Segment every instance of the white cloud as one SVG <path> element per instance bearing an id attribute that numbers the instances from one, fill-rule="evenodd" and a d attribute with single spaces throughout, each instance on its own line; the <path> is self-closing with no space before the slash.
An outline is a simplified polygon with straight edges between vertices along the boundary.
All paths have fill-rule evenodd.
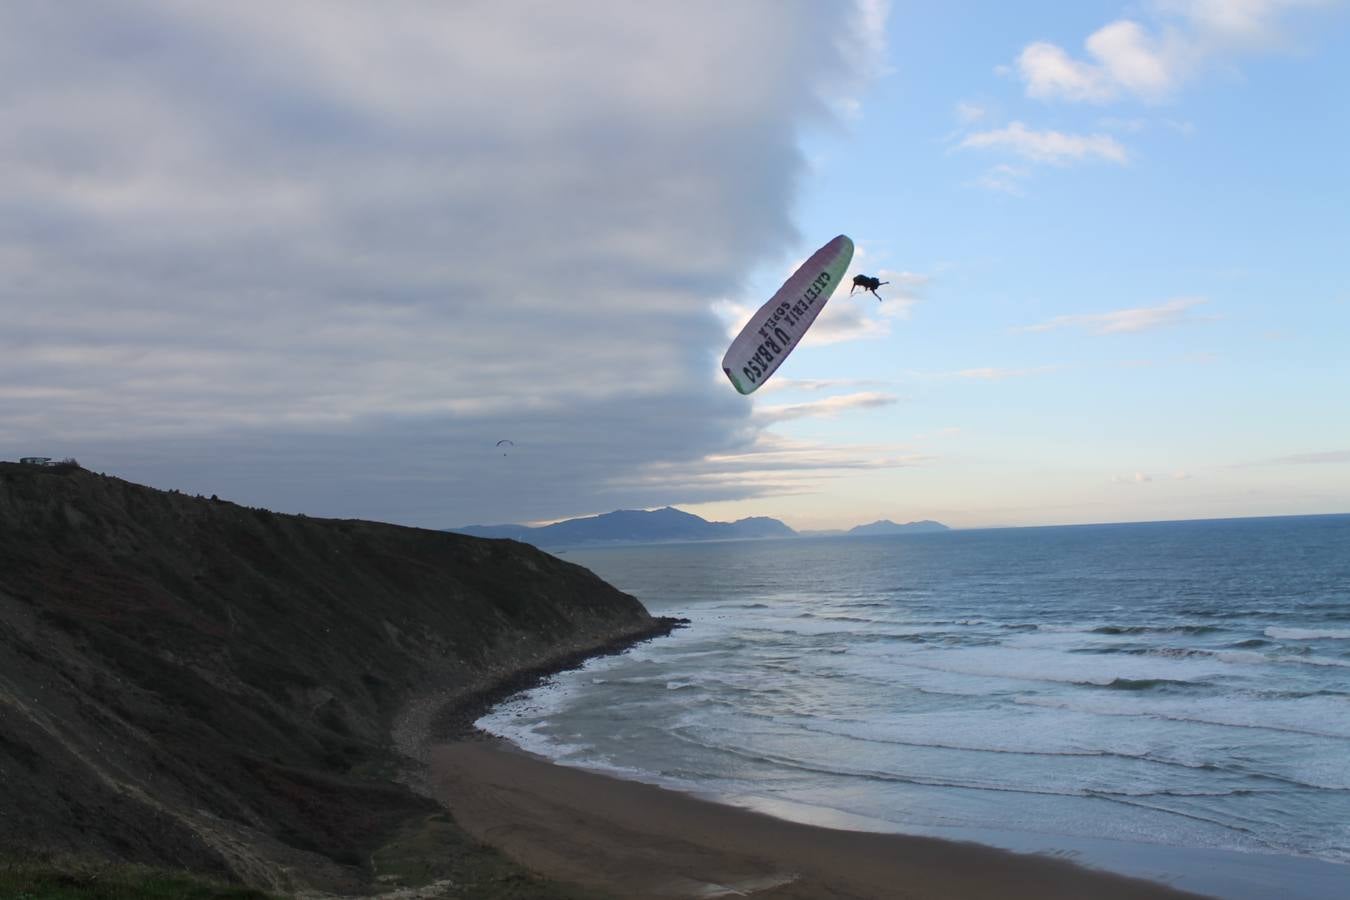
<path id="1" fill-rule="evenodd" d="M 1101 102 L 1112 98 L 1114 93 L 1104 74 L 1098 67 L 1073 60 L 1061 47 L 1045 42 L 1036 42 L 1025 47 L 1017 59 L 1017 69 L 1026 85 L 1027 95 L 1042 99 L 1058 97 L 1080 101 Z"/>
<path id="2" fill-rule="evenodd" d="M 1183 64 L 1176 59 L 1176 51 L 1168 46 L 1168 39 L 1152 36 L 1140 24 L 1126 20 L 1122 20 L 1107 25 L 1090 36 L 1086 42 L 1087 52 L 1100 61 L 1102 70 L 1111 84 L 1125 91 L 1144 98 L 1161 98 L 1171 90 Z"/>
<path id="3" fill-rule="evenodd" d="M 1209 44 L 1223 47 L 1247 49 L 1272 49 L 1287 45 L 1288 39 L 1287 30 L 1281 19 L 1293 11 L 1304 9 L 1329 9 L 1340 4 L 1342 0 L 1153 0 L 1160 13 L 1178 16 L 1188 21 L 1196 36 Z"/>
<path id="4" fill-rule="evenodd" d="M 985 117 L 987 111 L 981 105 L 964 101 L 956 103 L 955 112 L 956 117 L 962 124 L 970 124 L 979 120 Z"/>
<path id="5" fill-rule="evenodd" d="M 739 499 L 753 497 L 804 495 L 818 492 L 827 480 L 852 472 L 920 466 L 933 462 L 937 457 L 917 452 L 905 445 L 889 444 L 851 445 L 826 444 L 784 437 L 768 431 L 760 431 L 752 443 L 733 452 L 711 455 L 696 461 L 651 463 L 624 477 L 630 489 L 659 493 L 672 487 L 697 485 L 700 497 L 709 500 Z"/>
<path id="6" fill-rule="evenodd" d="M 0 143 L 0 275 L 0 383 L 14 390 L 0 395 L 0 455 L 69 455 L 132 479 L 291 510 L 436 525 L 573 515 L 580 495 L 619 507 L 695 501 L 667 481 L 662 494 L 637 493 L 628 475 L 658 464 L 687 463 L 753 443 L 752 407 L 720 378 L 713 359 L 726 344 L 710 300 L 737 292 L 746 269 L 774 257 L 797 238 L 789 214 L 804 167 L 798 137 L 856 89 L 882 45 L 885 4 L 857 4 L 841 32 L 838 8 L 757 0 L 634 7 L 606 0 L 570 3 L 296 2 L 218 4 L 145 1 L 107 10 L 82 4 L 11 4 L 0 7 L 0 99 L 7 121 Z M 478 451 L 505 436 L 518 442 L 510 460 Z"/>
<path id="7" fill-rule="evenodd" d="M 841 289 L 832 296 L 797 347 L 817 347 L 858 340 L 885 338 L 890 332 L 888 322 L 870 313 L 866 307 L 847 296 Z M 759 307 L 750 303 L 723 300 L 714 305 L 714 310 L 724 323 L 727 341 L 735 338 Z M 779 379 L 775 379 L 767 384 L 772 385 Z"/>
<path id="8" fill-rule="evenodd" d="M 718 477 L 728 475 L 741 477 L 748 473 L 776 473 L 774 477 L 788 476 L 811 481 L 820 471 L 833 470 L 891 468 L 918 464 L 934 458 L 917 453 L 903 444 L 842 445 L 826 444 L 785 437 L 767 431 L 760 433 L 754 444 L 738 452 L 709 456 L 700 464 L 718 470 Z"/>
<path id="9" fill-rule="evenodd" d="M 992 167 L 972 182 L 974 186 L 1001 193 L 1005 193 L 1014 196 L 1024 196 L 1023 182 L 1030 177 L 1031 171 L 1027 167 L 1008 164 L 999 164 Z"/>
<path id="10" fill-rule="evenodd" d="M 1155 21 L 1148 25 L 1129 19 L 1115 20 L 1089 35 L 1084 42 L 1087 60 L 1077 60 L 1057 44 L 1041 41 L 1028 44 L 1016 59 L 1016 68 L 1031 98 L 1105 104 L 1128 96 L 1154 103 L 1168 98 L 1193 75 L 1219 60 L 1239 54 L 1268 51 L 1288 45 L 1283 19 L 1296 9 L 1334 6 L 1337 0 L 1154 0 Z"/>
<path id="11" fill-rule="evenodd" d="M 898 309 L 907 315 L 932 280 L 932 276 L 914 272 L 882 268 L 875 273 L 887 286 L 885 291 L 878 291 L 883 294 L 887 310 Z"/>
<path id="12" fill-rule="evenodd" d="M 881 339 L 891 334 L 891 320 L 907 318 L 932 279 L 924 274 L 883 268 L 874 270 L 866 266 L 867 249 L 861 245 L 856 250 L 851 268 L 847 271 L 840 285 L 800 343 L 800 347 L 817 347 L 858 340 Z M 727 339 L 735 338 L 762 303 L 743 300 L 736 301 L 724 299 L 713 305 L 714 312 L 725 324 Z M 851 292 L 852 277 L 865 269 L 888 284 L 879 290 L 881 303 L 864 291 Z M 799 259 L 783 270 L 782 277 L 787 278 L 804 261 Z"/>
<path id="13" fill-rule="evenodd" d="M 1350 450 L 1337 450 L 1294 454 L 1262 460 L 1248 465 L 1313 465 L 1350 463 Z"/>
<path id="14" fill-rule="evenodd" d="M 836 396 L 806 403 L 771 406 L 758 406 L 755 411 L 755 419 L 762 424 L 769 424 L 810 417 L 835 417 L 845 412 L 861 409 L 873 409 L 897 404 L 899 398 L 890 394 L 879 392 L 861 392 L 852 394 Z"/>
<path id="15" fill-rule="evenodd" d="M 757 396 L 792 390 L 808 392 L 818 392 L 843 388 L 874 387 L 881 386 L 884 382 L 861 379 L 803 379 L 781 378 L 776 376 L 757 391 Z"/>
<path id="16" fill-rule="evenodd" d="M 891 0 L 859 0 L 859 14 L 854 18 L 853 32 L 856 36 L 856 41 L 865 49 L 863 54 L 870 73 L 873 77 L 887 74 L 891 71 L 885 63 L 886 49 L 886 28 L 890 13 Z"/>
<path id="17" fill-rule="evenodd" d="M 841 286 L 802 341 L 802 347 L 820 346 L 856 340 L 884 338 L 891 333 L 891 320 L 908 318 L 930 278 L 921 274 L 884 269 L 875 270 L 875 276 L 889 284 L 877 290 L 883 300 L 879 301 L 866 291 L 848 292 Z M 854 275 L 858 273 L 858 262 L 844 277 L 844 285 L 850 285 Z"/>
<path id="18" fill-rule="evenodd" d="M 1123 333 L 1134 333 L 1201 320 L 1203 318 L 1187 314 L 1188 310 L 1207 301 L 1203 298 L 1178 298 L 1158 306 L 1125 309 L 1102 313 L 1063 315 L 1035 325 L 1020 327 L 1018 331 L 1041 332 L 1071 327 L 1080 327 L 1095 335 Z"/>
<path id="19" fill-rule="evenodd" d="M 958 147 L 974 149 L 1007 149 L 1030 161 L 1060 165 L 1096 159 L 1124 165 L 1128 162 L 1128 155 L 1124 147 L 1113 137 L 1107 134 L 1075 135 L 1051 130 L 1037 131 L 1017 120 L 1003 128 L 971 134 L 964 138 Z"/>

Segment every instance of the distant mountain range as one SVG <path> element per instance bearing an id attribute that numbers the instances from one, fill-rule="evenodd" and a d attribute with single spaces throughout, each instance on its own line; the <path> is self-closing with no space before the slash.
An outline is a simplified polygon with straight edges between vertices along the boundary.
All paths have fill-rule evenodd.
<path id="1" fill-rule="evenodd" d="M 799 533 L 779 520 L 767 517 L 752 517 L 730 522 L 711 522 L 700 517 L 671 507 L 655 510 L 622 510 L 595 516 L 571 519 L 539 527 L 519 525 L 474 525 L 446 530 L 480 537 L 509 538 L 541 547 L 613 543 L 651 543 L 658 542 L 784 538 L 830 534 L 844 536 L 946 531 L 948 526 L 930 520 L 900 524 L 885 520 L 859 526 L 848 531 Z"/>
<path id="2" fill-rule="evenodd" d="M 848 530 L 847 534 L 860 536 L 871 535 L 882 535 L 906 533 L 937 532 L 950 530 L 947 526 L 932 520 L 914 521 L 902 524 L 887 520 L 879 520 L 870 524 L 860 525 Z"/>

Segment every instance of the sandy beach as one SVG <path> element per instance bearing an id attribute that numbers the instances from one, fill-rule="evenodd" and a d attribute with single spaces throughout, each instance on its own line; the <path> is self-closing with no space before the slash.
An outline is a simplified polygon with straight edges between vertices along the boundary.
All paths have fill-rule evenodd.
<path id="1" fill-rule="evenodd" d="M 924 898 L 1011 900 L 1174 898 L 1199 896 L 1157 884 L 1083 868 L 1063 860 L 929 838 L 838 830 L 793 823 L 652 786 L 553 764 L 495 739 L 469 739 L 432 747 L 430 758 L 435 791 L 462 827 L 539 874 L 599 889 L 629 900 L 752 896 L 766 900 L 920 900 Z"/>

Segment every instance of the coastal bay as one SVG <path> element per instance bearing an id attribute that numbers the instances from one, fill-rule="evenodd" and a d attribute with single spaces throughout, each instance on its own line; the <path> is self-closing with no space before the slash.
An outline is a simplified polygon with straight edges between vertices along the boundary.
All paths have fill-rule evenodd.
<path id="1" fill-rule="evenodd" d="M 633 900 L 751 896 L 768 900 L 902 900 L 908 898 L 947 898 L 951 900 L 1073 900 L 1089 896 L 1103 900 L 1161 900 L 1200 896 L 1158 884 L 1085 868 L 1063 858 L 1007 852 L 976 844 L 921 837 L 833 829 L 796 823 L 645 784 L 555 764 L 493 739 L 469 739 L 435 746 L 430 753 L 433 790 L 463 828 L 538 873 Z"/>

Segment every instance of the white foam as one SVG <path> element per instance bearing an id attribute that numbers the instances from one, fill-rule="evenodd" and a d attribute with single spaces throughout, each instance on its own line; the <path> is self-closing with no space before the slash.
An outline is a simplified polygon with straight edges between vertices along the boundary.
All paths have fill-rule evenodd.
<path id="1" fill-rule="evenodd" d="M 478 722 L 480 728 L 491 734 L 509 741 L 525 751 L 556 761 L 561 761 L 571 756 L 589 753 L 594 749 L 593 745 L 566 742 L 544 732 L 547 723 L 532 721 L 524 724 L 486 717 Z"/>
<path id="2" fill-rule="evenodd" d="M 1342 660 L 1325 656 L 1266 653 L 1251 651 L 1221 651 L 1214 654 L 1215 659 L 1225 662 L 1246 665 L 1288 664 L 1293 665 L 1306 665 L 1330 667 L 1350 667 L 1350 660 Z"/>
<path id="3" fill-rule="evenodd" d="M 695 620 L 670 640 L 643 645 L 647 668 L 621 663 L 583 676 L 584 695 L 539 696 L 501 724 L 560 761 L 661 783 L 668 772 L 697 783 L 699 792 L 767 795 L 821 805 L 848 815 L 934 824 L 964 822 L 1033 831 L 1131 836 L 1189 847 L 1241 845 L 1343 859 L 1350 849 L 1350 644 L 1350 623 L 1325 617 L 1298 599 L 1322 590 L 1298 584 L 1303 569 L 1253 571 L 1254 582 L 1212 580 L 1187 559 L 1154 572 L 1106 557 L 1083 568 L 1071 557 L 1046 556 L 1054 580 L 1040 582 L 1040 567 L 972 573 L 946 563 L 925 566 L 861 553 L 868 546 L 839 542 L 836 566 L 796 565 L 746 544 L 730 559 L 694 561 L 694 550 L 666 572 L 635 561 L 627 588 L 656 608 Z M 1244 558 L 1231 553 L 1212 562 L 1243 572 Z M 1289 597 L 1258 603 L 1271 583 Z"/>
<path id="4" fill-rule="evenodd" d="M 1100 715 L 1147 716 L 1225 726 L 1282 730 L 1335 738 L 1350 738 L 1350 698 L 1334 696 L 1314 696 L 1267 701 L 1244 698 L 1218 698 L 1194 699 L 1159 697 L 1136 692 L 1128 696 L 1052 697 L 1026 695 L 1013 698 L 1016 703 L 1082 711 Z"/>
<path id="5" fill-rule="evenodd" d="M 1294 628 L 1272 626 L 1265 629 L 1264 633 L 1268 637 L 1279 640 L 1350 640 L 1350 630 L 1340 629 Z"/>
<path id="6" fill-rule="evenodd" d="M 1111 655 L 1070 655 L 1050 649 L 1012 649 L 1005 647 L 972 647 L 956 649 L 924 650 L 894 656 L 894 661 L 907 666 L 961 674 L 1029 681 L 1106 685 L 1122 680 L 1140 681 L 1151 680 L 1186 682 L 1199 682 L 1219 675 L 1223 667 L 1208 659 Z"/>
<path id="7" fill-rule="evenodd" d="M 1049 706 L 1039 709 L 1016 708 L 917 712 L 910 714 L 891 715 L 880 721 L 832 721 L 804 724 L 808 729 L 862 740 L 926 747 L 990 752 L 1062 755 L 1114 754 L 1141 757 L 1149 753 L 1155 741 L 1154 736 L 1144 733 L 1128 722 L 1105 723 L 1098 717 L 1072 710 L 1053 709 Z"/>

